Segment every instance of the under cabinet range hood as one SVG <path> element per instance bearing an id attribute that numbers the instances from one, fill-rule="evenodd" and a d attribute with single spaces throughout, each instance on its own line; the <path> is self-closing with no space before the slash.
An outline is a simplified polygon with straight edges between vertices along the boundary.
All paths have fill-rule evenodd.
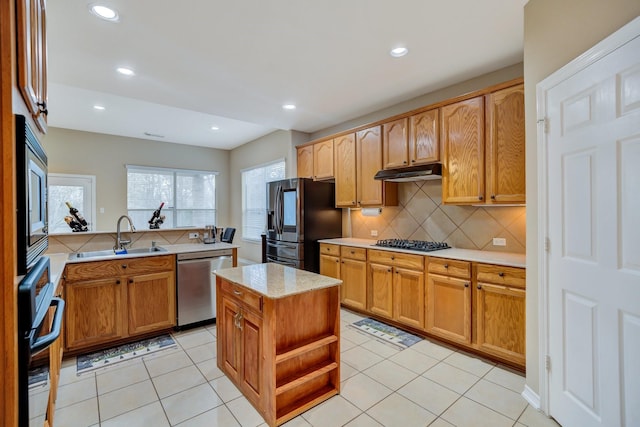
<path id="1" fill-rule="evenodd" d="M 442 165 L 439 163 L 433 163 L 431 164 L 384 170 L 380 170 L 374 177 L 374 179 L 379 180 L 395 182 L 404 182 L 430 180 L 441 179 L 442 169 Z"/>

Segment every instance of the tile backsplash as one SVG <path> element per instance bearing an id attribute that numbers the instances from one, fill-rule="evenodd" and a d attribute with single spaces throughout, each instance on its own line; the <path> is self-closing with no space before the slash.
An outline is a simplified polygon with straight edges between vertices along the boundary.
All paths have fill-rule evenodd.
<path id="1" fill-rule="evenodd" d="M 453 247 L 458 248 L 520 253 L 525 253 L 526 217 L 526 208 L 501 206 L 485 207 L 443 205 L 441 197 L 442 190 L 441 181 L 428 181 L 399 183 L 399 206 L 382 208 L 382 213 L 376 217 L 363 216 L 361 210 L 351 210 L 351 237 L 371 239 L 379 239 L 396 238 L 435 241 L 444 241 Z M 492 242 L 494 237 L 506 239 L 506 246 L 493 246 Z M 379 236 L 371 237 L 371 230 L 377 230 Z"/>
<path id="2" fill-rule="evenodd" d="M 58 234 L 49 235 L 49 244 L 48 253 L 61 253 L 80 252 L 111 249 L 115 245 L 116 239 L 116 233 L 102 232 L 84 232 L 80 233 Z M 128 247 L 137 248 L 150 247 L 153 240 L 160 246 L 172 244 L 193 243 L 199 243 L 199 239 L 189 239 L 189 232 L 199 232 L 201 236 L 204 230 L 192 229 L 185 229 L 161 230 L 148 230 L 131 233 L 127 231 L 122 233 L 123 237 L 132 240 L 132 244 Z"/>

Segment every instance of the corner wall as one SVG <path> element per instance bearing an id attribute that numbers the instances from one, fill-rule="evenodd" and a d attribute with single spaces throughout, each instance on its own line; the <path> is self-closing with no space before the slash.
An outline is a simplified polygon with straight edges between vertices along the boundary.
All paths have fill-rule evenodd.
<path id="1" fill-rule="evenodd" d="M 538 174 L 536 114 L 536 85 L 548 76 L 633 19 L 640 14 L 640 2 L 636 0 L 529 0 L 525 7 L 524 62 L 525 93 L 527 202 L 527 231 L 526 235 L 527 275 L 527 386 L 540 395 L 540 380 L 539 339 L 538 290 L 539 286 L 538 267 L 539 262 L 538 255 L 540 244 L 538 240 Z"/>
<path id="2" fill-rule="evenodd" d="M 285 177 L 296 177 L 297 161 L 295 145 L 308 141 L 308 135 L 301 132 L 279 130 L 233 149 L 230 153 L 229 168 L 229 220 L 227 224 L 220 223 L 220 226 L 228 226 L 236 228 L 234 243 L 241 245 L 238 251 L 238 257 L 257 262 L 261 262 L 261 242 L 242 240 L 242 189 L 241 174 L 243 170 L 284 158 L 285 162 Z"/>

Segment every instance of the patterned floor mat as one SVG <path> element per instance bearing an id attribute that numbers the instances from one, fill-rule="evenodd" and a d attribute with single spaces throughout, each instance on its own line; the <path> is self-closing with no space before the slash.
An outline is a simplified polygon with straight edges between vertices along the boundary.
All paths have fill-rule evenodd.
<path id="1" fill-rule="evenodd" d="M 422 340 L 422 338 L 397 328 L 370 318 L 366 318 L 349 325 L 357 330 L 358 330 L 369 334 L 383 342 L 388 343 L 398 348 L 403 349 L 407 348 Z"/>
<path id="2" fill-rule="evenodd" d="M 120 362 L 138 357 L 169 348 L 173 348 L 177 346 L 173 338 L 169 334 L 160 336 L 132 343 L 125 344 L 120 346 L 77 357 L 77 374 L 83 373 Z"/>

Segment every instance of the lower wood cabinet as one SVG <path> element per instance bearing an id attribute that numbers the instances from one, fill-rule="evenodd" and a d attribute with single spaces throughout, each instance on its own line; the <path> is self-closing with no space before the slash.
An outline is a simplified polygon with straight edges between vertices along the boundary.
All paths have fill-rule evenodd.
<path id="1" fill-rule="evenodd" d="M 428 273 L 426 295 L 426 331 L 434 335 L 442 337 L 452 341 L 467 345 L 471 343 L 472 326 L 471 311 L 471 263 L 463 261 L 450 260 L 430 257 L 428 261 Z"/>
<path id="2" fill-rule="evenodd" d="M 368 310 L 375 314 L 418 328 L 424 328 L 425 313 L 424 308 L 424 256 L 377 250 L 368 250 L 369 263 L 368 268 Z"/>
<path id="3" fill-rule="evenodd" d="M 322 243 L 320 246 L 320 274 L 342 280 L 343 282 L 340 288 L 340 301 L 345 306 L 361 310 L 365 310 L 367 306 L 367 250 L 363 248 L 335 245 Z"/>
<path id="4" fill-rule="evenodd" d="M 104 261 L 96 261 L 68 264 L 65 270 L 65 348 L 74 351 L 109 343 L 137 335 L 165 329 L 175 326 L 175 257 L 171 255 L 157 256 Z"/>
<path id="5" fill-rule="evenodd" d="M 477 337 L 476 345 L 479 350 L 523 366 L 525 362 L 525 318 L 526 309 L 525 270 L 523 269 L 483 264 L 477 264 L 477 283 L 474 292 L 476 333 Z"/>

